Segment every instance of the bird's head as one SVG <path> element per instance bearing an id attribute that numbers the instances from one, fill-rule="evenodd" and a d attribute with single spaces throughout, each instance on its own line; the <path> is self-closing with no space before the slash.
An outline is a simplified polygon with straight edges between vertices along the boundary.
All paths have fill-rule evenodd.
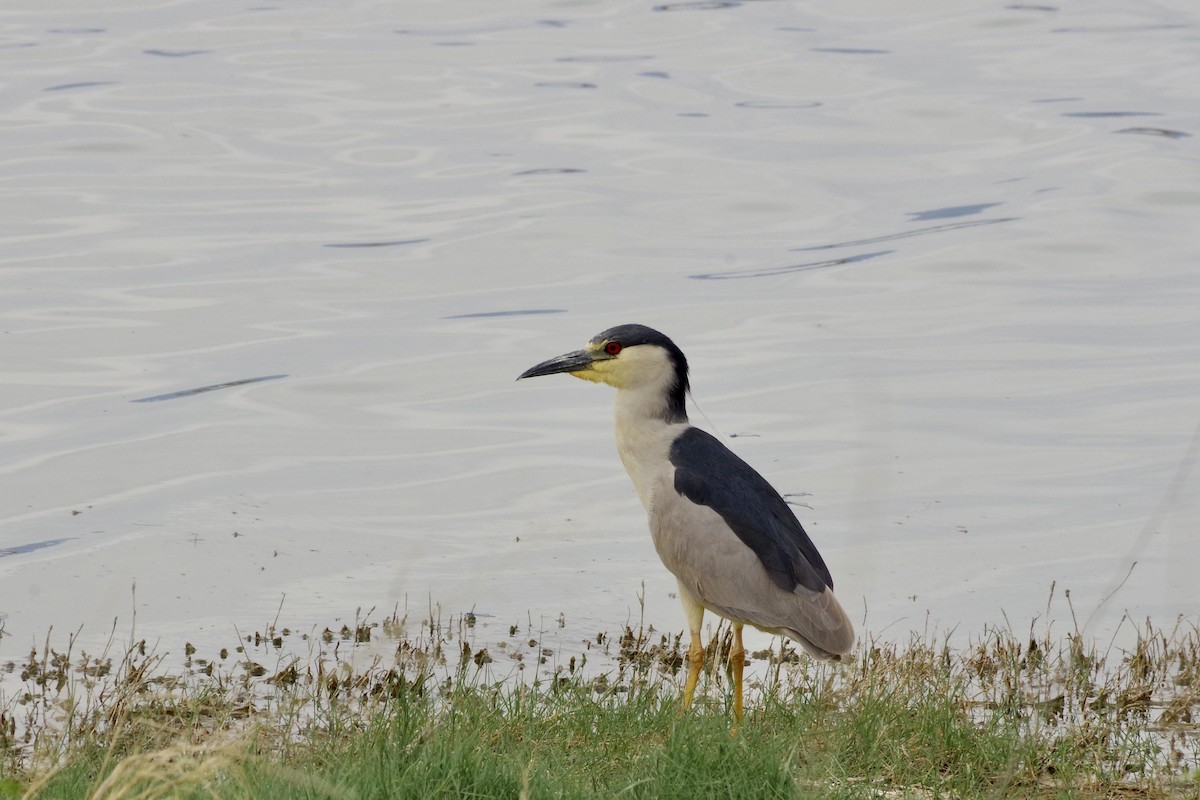
<path id="1" fill-rule="evenodd" d="M 688 365 L 684 354 L 668 337 L 654 329 L 639 324 L 627 324 L 611 328 L 594 336 L 583 349 L 570 352 L 537 364 L 520 375 L 519 379 L 566 372 L 580 379 L 611 385 L 620 390 L 637 390 L 660 394 L 671 415 L 686 418 L 684 411 L 684 398 L 688 388 Z"/>

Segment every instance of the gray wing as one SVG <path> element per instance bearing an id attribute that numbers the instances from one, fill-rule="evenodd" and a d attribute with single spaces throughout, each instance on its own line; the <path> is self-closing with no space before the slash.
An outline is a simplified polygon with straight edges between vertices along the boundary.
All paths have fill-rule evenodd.
<path id="1" fill-rule="evenodd" d="M 743 543 L 753 551 L 775 585 L 786 591 L 793 591 L 798 585 L 818 594 L 833 588 L 832 577 L 821 556 L 788 505 L 774 488 L 752 468 L 710 434 L 696 428 L 689 428 L 673 442 L 669 456 L 675 469 L 674 486 L 678 493 L 694 503 L 709 507 L 719 515 Z"/>

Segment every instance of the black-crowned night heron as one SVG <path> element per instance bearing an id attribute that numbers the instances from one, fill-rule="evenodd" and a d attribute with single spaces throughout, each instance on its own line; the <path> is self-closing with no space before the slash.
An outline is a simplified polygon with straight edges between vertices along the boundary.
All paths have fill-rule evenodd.
<path id="1" fill-rule="evenodd" d="M 704 655 L 700 632 L 705 608 L 731 621 L 735 639 L 729 655 L 734 681 L 734 717 L 742 720 L 743 626 L 747 624 L 794 640 L 817 659 L 837 659 L 851 649 L 854 639 L 852 624 L 833 594 L 833 581 L 823 559 L 786 502 L 765 479 L 711 435 L 689 424 L 685 406 L 689 370 L 684 354 L 667 336 L 644 325 L 628 324 L 609 329 L 593 337 L 585 348 L 544 361 L 521 374 L 518 379 L 565 372 L 579 378 L 616 387 L 615 428 L 618 453 L 647 512 L 654 545 L 663 563 L 675 575 L 690 634 L 689 667 L 682 708 L 690 707 Z"/>

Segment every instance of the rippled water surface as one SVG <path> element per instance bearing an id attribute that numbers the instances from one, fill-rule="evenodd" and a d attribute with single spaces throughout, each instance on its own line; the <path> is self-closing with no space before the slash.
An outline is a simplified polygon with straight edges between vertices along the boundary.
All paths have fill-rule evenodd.
<path id="1" fill-rule="evenodd" d="M 565 639 L 616 628 L 641 612 L 662 629 L 684 624 L 612 442 L 609 390 L 559 376 L 515 384 L 518 373 L 616 323 L 640 321 L 668 332 L 691 357 L 698 423 L 716 431 L 790 497 L 833 570 L 839 594 L 865 631 L 901 639 L 932 624 L 969 630 L 1043 613 L 1052 583 L 1098 635 L 1112 630 L 1123 611 L 1163 623 L 1200 612 L 1200 267 L 1199 20 L 1193 1 L 1038 4 L 845 2 L 435 2 L 269 3 L 265 2 L 10 2 L 0 13 L 0 389 L 0 657 L 16 657 L 52 628 L 102 639 L 115 624 L 156 638 L 217 643 L 275 618 L 299 628 L 353 617 L 357 608 L 474 611 L 490 626 L 565 621 Z"/>

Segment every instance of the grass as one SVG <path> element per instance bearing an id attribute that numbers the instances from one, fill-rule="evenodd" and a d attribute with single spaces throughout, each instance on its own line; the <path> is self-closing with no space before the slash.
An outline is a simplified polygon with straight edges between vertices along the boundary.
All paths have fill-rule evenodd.
<path id="1" fill-rule="evenodd" d="M 1077 635 L 1017 635 L 1009 628 L 989 629 L 961 648 L 925 635 L 900 645 L 868 641 L 841 665 L 817 665 L 789 650 L 752 653 L 753 684 L 745 722 L 736 736 L 730 733 L 728 678 L 722 660 L 730 646 L 727 629 L 710 638 L 710 664 L 694 709 L 678 714 L 681 635 L 663 635 L 644 625 L 581 642 L 579 653 L 554 670 L 537 638 L 512 627 L 507 638 L 480 649 L 470 615 L 446 624 L 427 619 L 411 632 L 406 619 L 396 616 L 303 636 L 269 626 L 209 661 L 189 649 L 186 670 L 174 673 L 139 641 L 112 657 L 56 652 L 48 646 L 5 668 L 21 672 L 23 690 L 0 703 L 0 798 L 464 798 L 718 798 L 1200 798 L 1195 744 L 1200 724 L 1200 633 L 1195 626 L 1140 627 L 1130 650 L 1099 653 Z M 362 649 L 383 643 L 389 656 L 359 663 Z M 307 656 L 293 656 L 292 640 L 308 644 Z"/>

